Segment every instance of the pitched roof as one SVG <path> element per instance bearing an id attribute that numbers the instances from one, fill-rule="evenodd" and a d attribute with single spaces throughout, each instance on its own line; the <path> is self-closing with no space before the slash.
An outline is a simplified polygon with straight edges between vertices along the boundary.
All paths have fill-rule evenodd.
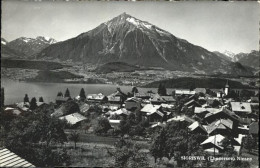
<path id="1" fill-rule="evenodd" d="M 215 130 L 218 129 L 228 129 L 226 128 L 232 129 L 233 125 L 233 122 L 231 120 L 227 119 L 221 119 L 219 120 L 218 120 L 214 122 L 207 126 L 206 131 L 207 129 L 208 134 L 209 134 Z"/>
<path id="2" fill-rule="evenodd" d="M 87 99 L 98 100 L 103 100 L 105 97 L 106 96 L 101 93 L 97 94 L 89 94 L 87 95 Z"/>
<path id="3" fill-rule="evenodd" d="M 176 121 L 186 121 L 190 123 L 194 123 L 196 121 L 194 119 L 190 118 L 185 115 L 181 115 L 183 116 L 178 116 L 168 119 L 167 122 Z"/>
<path id="4" fill-rule="evenodd" d="M 195 93 L 195 91 L 185 90 L 175 90 L 175 94 L 180 94 L 180 95 L 184 94 L 185 95 L 194 95 Z"/>
<path id="5" fill-rule="evenodd" d="M 207 108 L 199 107 L 195 107 L 194 112 L 195 114 L 196 112 L 196 114 L 205 112 L 214 113 L 220 111 L 222 111 L 222 108 L 218 109 L 219 108 Z"/>
<path id="6" fill-rule="evenodd" d="M 197 88 L 193 90 L 197 93 L 206 93 L 206 89 L 204 88 Z"/>
<path id="7" fill-rule="evenodd" d="M 207 117 L 213 116 L 220 113 L 224 113 L 231 117 L 233 119 L 237 120 L 238 122 L 239 118 L 234 112 L 233 112 L 225 108 L 221 108 L 222 110 L 217 111 L 206 114 L 204 118 L 209 118 Z"/>
<path id="8" fill-rule="evenodd" d="M 69 97 L 67 97 L 57 96 L 55 100 L 58 101 L 68 101 L 69 99 Z"/>
<path id="9" fill-rule="evenodd" d="M 152 127 L 150 128 L 159 127 L 165 127 L 167 125 L 164 123 L 159 122 L 150 126 Z"/>
<path id="10" fill-rule="evenodd" d="M 225 137 L 219 134 L 216 135 L 208 137 L 208 139 L 207 139 L 203 142 L 200 144 L 203 145 L 209 143 L 210 143 L 221 149 L 225 149 L 221 146 L 220 147 L 220 143 Z"/>
<path id="11" fill-rule="evenodd" d="M 125 102 L 141 102 L 142 99 L 135 97 L 130 97 L 132 98 L 128 98 Z"/>
<path id="12" fill-rule="evenodd" d="M 89 110 L 90 106 L 91 105 L 89 105 L 85 103 L 83 104 L 79 107 L 81 112 L 85 112 Z"/>
<path id="13" fill-rule="evenodd" d="M 162 99 L 168 102 L 172 102 L 177 101 L 171 96 L 161 96 Z"/>
<path id="14" fill-rule="evenodd" d="M 175 105 L 162 103 L 161 106 L 164 108 L 173 108 L 174 106 Z"/>
<path id="15" fill-rule="evenodd" d="M 6 148 L 0 148 L 0 167 L 35 167 L 35 166 L 19 156 L 12 152 Z"/>
<path id="16" fill-rule="evenodd" d="M 150 115 L 156 114 L 155 113 L 161 116 L 162 118 L 164 115 L 164 114 L 158 110 L 156 110 L 156 111 L 151 113 L 147 113 L 148 117 Z"/>
<path id="17" fill-rule="evenodd" d="M 252 111 L 250 104 L 251 103 L 243 102 L 230 102 L 231 104 L 232 111 L 241 112 L 251 113 Z"/>
<path id="18" fill-rule="evenodd" d="M 88 119 L 82 115 L 78 113 L 75 113 L 61 117 L 59 117 L 59 119 L 64 120 L 65 119 L 69 124 L 73 125 L 79 122 Z"/>
<path id="19" fill-rule="evenodd" d="M 117 96 L 112 94 L 112 95 L 107 96 L 108 100 L 108 101 L 119 102 L 121 101 L 121 97 Z"/>
<path id="20" fill-rule="evenodd" d="M 123 108 L 119 109 L 115 111 L 109 111 L 108 113 L 111 115 L 122 115 L 120 114 L 130 115 L 131 112 L 125 109 L 126 108 Z"/>
<path id="21" fill-rule="evenodd" d="M 200 122 L 196 121 L 197 122 L 193 122 L 190 126 L 187 127 L 192 131 L 199 127 L 200 128 L 206 132 L 207 132 L 203 126 L 198 123 Z"/>
<path id="22" fill-rule="evenodd" d="M 161 108 L 161 105 L 146 104 L 141 110 L 141 112 L 150 113 L 156 112 L 157 110 Z"/>

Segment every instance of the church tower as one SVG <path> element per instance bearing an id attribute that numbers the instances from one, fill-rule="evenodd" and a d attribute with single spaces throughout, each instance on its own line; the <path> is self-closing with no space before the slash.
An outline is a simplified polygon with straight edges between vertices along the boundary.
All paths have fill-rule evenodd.
<path id="1" fill-rule="evenodd" d="M 225 95 L 229 95 L 228 94 L 230 90 L 228 82 L 228 81 L 227 79 L 227 83 L 226 83 L 224 91 Z"/>

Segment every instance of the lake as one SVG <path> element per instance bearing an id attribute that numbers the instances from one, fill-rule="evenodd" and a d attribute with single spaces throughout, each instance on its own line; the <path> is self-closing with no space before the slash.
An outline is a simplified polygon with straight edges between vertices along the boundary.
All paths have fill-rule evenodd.
<path id="1" fill-rule="evenodd" d="M 11 104 L 19 102 L 22 102 L 25 95 L 26 94 L 28 94 L 29 98 L 36 97 L 37 100 L 42 96 L 45 102 L 49 103 L 50 102 L 54 102 L 58 92 L 60 91 L 64 94 L 66 89 L 68 88 L 72 97 L 75 97 L 79 95 L 81 88 L 84 88 L 86 95 L 88 94 L 103 93 L 104 95 L 108 95 L 114 92 L 115 92 L 117 87 L 120 87 L 121 89 L 124 93 L 131 92 L 132 88 L 132 86 L 120 86 L 109 84 L 81 84 L 59 83 L 33 83 L 17 81 L 2 78 L 1 81 L 1 87 L 4 87 L 5 91 L 5 105 Z M 148 90 L 152 90 L 157 93 L 157 88 L 138 88 L 139 92 L 147 92 Z M 170 88 L 166 90 L 170 93 Z"/>

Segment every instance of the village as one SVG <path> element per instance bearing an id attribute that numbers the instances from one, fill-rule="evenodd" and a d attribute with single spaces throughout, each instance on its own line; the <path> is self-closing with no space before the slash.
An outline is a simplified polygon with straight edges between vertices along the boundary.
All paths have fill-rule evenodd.
<path id="1" fill-rule="evenodd" d="M 167 89 L 161 84 L 158 87 L 158 92 L 149 91 L 143 93 L 138 91 L 137 87 L 132 87 L 132 92 L 125 93 L 118 87 L 115 92 L 109 95 L 105 95 L 101 93 L 91 94 L 86 94 L 83 87 L 77 97 L 71 97 L 68 88 L 64 93 L 58 92 L 55 102 L 45 103 L 42 96 L 37 102 L 36 98 L 29 99 L 29 95 L 25 95 L 24 100 L 12 105 L 6 105 L 2 104 L 1 119 L 1 143 L 4 161 L 1 166 L 28 164 L 38 166 L 29 156 L 20 155 L 20 157 L 30 161 L 28 162 L 18 162 L 14 159 L 10 157 L 12 152 L 17 154 L 21 154 L 13 145 L 11 140 L 20 136 L 28 136 L 25 134 L 15 132 L 10 128 L 10 123 L 14 124 L 19 117 L 28 118 L 32 114 L 38 115 L 41 113 L 48 119 L 54 119 L 58 124 L 60 120 L 65 123 L 60 131 L 65 134 L 57 134 L 60 128 L 55 128 L 56 132 L 50 135 L 64 136 L 64 142 L 70 150 L 66 153 L 70 158 L 71 162 L 66 164 L 58 162 L 60 165 L 79 166 L 86 165 L 87 160 L 83 157 L 91 157 L 83 154 L 88 145 L 92 144 L 92 156 L 95 148 L 100 148 L 102 154 L 97 156 L 97 161 L 87 166 L 120 166 L 124 167 L 130 163 L 131 159 L 138 158 L 143 161 L 137 162 L 133 162 L 139 166 L 146 166 L 153 167 L 156 165 L 167 167 L 165 161 L 168 158 L 167 164 L 172 166 L 189 167 L 189 164 L 200 166 L 206 164 L 206 167 L 216 166 L 216 163 L 208 160 L 207 156 L 214 156 L 215 160 L 219 157 L 228 157 L 243 158 L 226 164 L 230 167 L 235 166 L 230 164 L 238 164 L 253 167 L 258 164 L 259 102 L 259 90 L 240 90 L 231 87 L 227 81 L 226 85 L 221 89 L 198 88 L 192 89 L 176 89 L 171 93 L 167 93 Z M 51 149 L 59 152 L 58 143 L 64 144 L 60 137 L 55 137 L 49 141 L 39 138 L 39 140 L 32 140 L 28 137 L 25 144 L 33 146 L 45 143 L 49 146 L 57 148 Z M 131 150 L 123 148 L 129 143 L 137 144 L 141 146 L 142 152 L 146 156 L 136 156 L 137 154 L 127 154 L 127 159 L 123 159 L 124 154 L 120 153 L 125 150 Z M 24 132 L 29 131 L 31 136 L 37 135 L 42 132 L 36 133 L 29 129 L 36 121 L 35 117 L 30 124 L 25 124 Z M 194 162 L 190 163 L 187 161 L 194 161 L 190 156 L 204 155 L 202 160 L 196 158 Z M 129 145 L 132 151 L 140 151 L 134 146 Z M 3 98 L 4 89 L 1 89 L 1 98 Z M 55 163 L 45 164 L 50 166 Z M 202 150 L 200 154 L 195 153 Z M 74 158 L 81 155 L 81 158 Z M 33 127 L 37 131 L 38 127 Z M 11 136 L 8 131 L 12 132 Z M 119 142 L 123 144 L 118 145 Z"/>

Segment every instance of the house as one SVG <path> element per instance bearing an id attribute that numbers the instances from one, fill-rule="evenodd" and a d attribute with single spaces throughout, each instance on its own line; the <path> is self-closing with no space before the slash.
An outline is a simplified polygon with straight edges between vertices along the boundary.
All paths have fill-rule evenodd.
<path id="1" fill-rule="evenodd" d="M 88 94 L 86 97 L 88 101 L 93 102 L 106 102 L 108 99 L 106 96 L 101 93 L 97 94 Z"/>
<path id="2" fill-rule="evenodd" d="M 151 128 L 156 128 L 154 129 L 159 128 L 163 128 L 167 125 L 166 124 L 165 122 L 161 123 L 163 122 L 160 122 L 156 123 L 152 125 L 151 124 Z"/>
<path id="3" fill-rule="evenodd" d="M 127 95 L 123 93 L 120 89 L 121 88 L 117 88 L 117 91 L 107 96 L 108 100 L 109 103 L 120 104 L 121 104 L 126 100 L 127 96 Z"/>
<path id="4" fill-rule="evenodd" d="M 252 112 L 251 106 L 250 103 L 244 102 L 230 102 L 232 111 L 236 113 L 234 114 L 236 114 L 242 117 L 245 117 Z"/>
<path id="5" fill-rule="evenodd" d="M 162 108 L 167 109 L 171 109 L 175 107 L 175 106 L 171 104 L 167 104 L 163 103 L 161 104 Z"/>
<path id="6" fill-rule="evenodd" d="M 21 103 L 16 103 L 16 106 L 23 111 L 25 111 L 25 112 L 30 110 L 29 107 L 30 107 L 30 103 L 28 102 L 19 102 Z"/>
<path id="7" fill-rule="evenodd" d="M 159 122 L 163 121 L 166 117 L 166 113 L 162 110 L 162 106 L 158 105 L 146 104 L 148 105 L 146 105 L 142 108 L 140 112 L 143 114 L 141 115 L 147 117 L 148 121 L 151 122 Z"/>
<path id="8" fill-rule="evenodd" d="M 175 95 L 194 95 L 196 92 L 195 91 L 191 91 L 186 89 L 176 89 L 175 91 Z"/>
<path id="9" fill-rule="evenodd" d="M 81 113 L 85 113 L 89 110 L 90 106 L 91 105 L 85 103 L 79 106 L 80 110 Z"/>
<path id="10" fill-rule="evenodd" d="M 167 120 L 167 124 L 169 122 L 175 121 L 180 122 L 186 122 L 191 124 L 195 122 L 195 120 L 185 115 L 181 115 L 183 116 L 178 116 L 171 118 Z"/>
<path id="11" fill-rule="evenodd" d="M 130 98 L 128 98 L 125 102 L 125 108 L 129 110 L 140 110 L 141 108 L 141 103 L 142 99 L 134 97 Z"/>
<path id="12" fill-rule="evenodd" d="M 202 106 L 198 103 L 198 102 L 193 99 L 191 99 L 191 100 L 185 103 L 184 106 L 188 107 L 186 108 L 200 107 Z"/>
<path id="13" fill-rule="evenodd" d="M 213 108 L 199 107 L 195 107 L 194 112 L 194 114 L 201 118 L 204 118 L 206 114 L 211 113 L 218 112 L 216 111 L 220 111 L 223 109 Z"/>
<path id="14" fill-rule="evenodd" d="M 23 112 L 21 110 L 17 108 L 7 107 L 3 110 L 7 113 L 17 115 L 17 116 L 21 114 Z"/>
<path id="15" fill-rule="evenodd" d="M 167 104 L 171 104 L 176 102 L 176 100 L 172 97 L 174 96 L 161 96 L 162 100 L 164 100 Z"/>
<path id="16" fill-rule="evenodd" d="M 155 94 L 151 97 L 150 101 L 152 104 L 159 105 L 163 103 L 166 103 L 166 101 L 162 99 L 162 98 L 159 94 Z"/>
<path id="17" fill-rule="evenodd" d="M 198 93 L 196 94 L 201 93 L 206 94 L 206 88 L 198 88 L 194 89 L 195 93 Z"/>
<path id="18" fill-rule="evenodd" d="M 218 98 L 219 98 L 223 97 L 225 93 L 224 94 L 224 89 L 210 89 L 210 91 L 214 92 Z"/>
<path id="19" fill-rule="evenodd" d="M 0 149 L 0 167 L 37 167 L 35 166 L 29 162 L 12 152 L 6 148 L 2 147 Z"/>
<path id="20" fill-rule="evenodd" d="M 174 96 L 161 96 L 157 93 L 158 94 L 154 94 L 151 98 L 150 100 L 152 104 L 156 104 L 159 105 L 163 103 L 171 104 L 177 101 L 172 97 Z"/>
<path id="21" fill-rule="evenodd" d="M 111 127 L 115 129 L 116 127 L 117 129 L 120 124 L 120 121 L 122 120 L 113 120 L 109 119 L 109 124 L 110 122 Z"/>
<path id="22" fill-rule="evenodd" d="M 210 124 L 206 127 L 206 130 L 209 135 L 214 135 L 219 134 L 224 136 L 231 135 L 232 135 L 233 127 L 233 122 L 229 119 L 222 119 L 218 120 Z"/>
<path id="23" fill-rule="evenodd" d="M 205 128 L 200 124 L 199 123 L 197 120 L 196 122 L 194 122 L 188 127 L 191 133 L 198 134 L 202 134 L 207 135 L 207 132 Z"/>
<path id="24" fill-rule="evenodd" d="M 147 93 L 149 92 L 145 93 L 139 93 L 141 92 L 137 93 L 134 93 L 134 97 L 135 97 L 143 99 L 149 99 L 155 94 L 153 93 Z"/>
<path id="25" fill-rule="evenodd" d="M 131 114 L 131 112 L 124 108 L 120 108 L 122 109 L 119 109 L 115 111 L 110 111 L 106 113 L 106 114 L 110 116 L 110 117 L 115 115 L 119 116 L 126 117 Z"/>
<path id="26" fill-rule="evenodd" d="M 211 123 L 217 120 L 222 119 L 229 119 L 235 123 L 239 123 L 240 117 L 238 116 L 234 113 L 226 108 L 221 108 L 221 110 L 218 110 L 214 112 L 211 112 L 207 114 L 206 115 L 204 118 L 204 119 L 207 123 Z"/>
<path id="27" fill-rule="evenodd" d="M 106 105 L 102 105 L 102 111 L 105 112 L 110 111 L 108 110 L 115 111 L 119 109 L 121 105 L 117 104 L 104 104 Z"/>
<path id="28" fill-rule="evenodd" d="M 57 105 L 59 106 L 60 105 L 63 103 L 64 103 L 69 100 L 71 99 L 69 97 L 57 96 L 55 100 Z"/>
<path id="29" fill-rule="evenodd" d="M 60 106 L 62 107 L 60 107 L 54 111 L 55 112 L 51 114 L 51 117 L 59 117 L 63 116 L 65 112 L 64 111 L 64 107 Z"/>
<path id="30" fill-rule="evenodd" d="M 222 141 L 225 137 L 219 134 L 213 136 L 211 136 L 203 142 L 201 144 L 204 150 L 204 151 L 214 153 L 218 153 L 223 152 L 224 148 L 225 147 L 221 146 L 221 143 Z"/>
<path id="31" fill-rule="evenodd" d="M 70 114 L 65 116 L 59 117 L 60 120 L 66 120 L 69 124 L 74 125 L 80 123 L 82 121 L 88 119 L 82 115 L 78 113 L 72 113 L 74 114 Z"/>

